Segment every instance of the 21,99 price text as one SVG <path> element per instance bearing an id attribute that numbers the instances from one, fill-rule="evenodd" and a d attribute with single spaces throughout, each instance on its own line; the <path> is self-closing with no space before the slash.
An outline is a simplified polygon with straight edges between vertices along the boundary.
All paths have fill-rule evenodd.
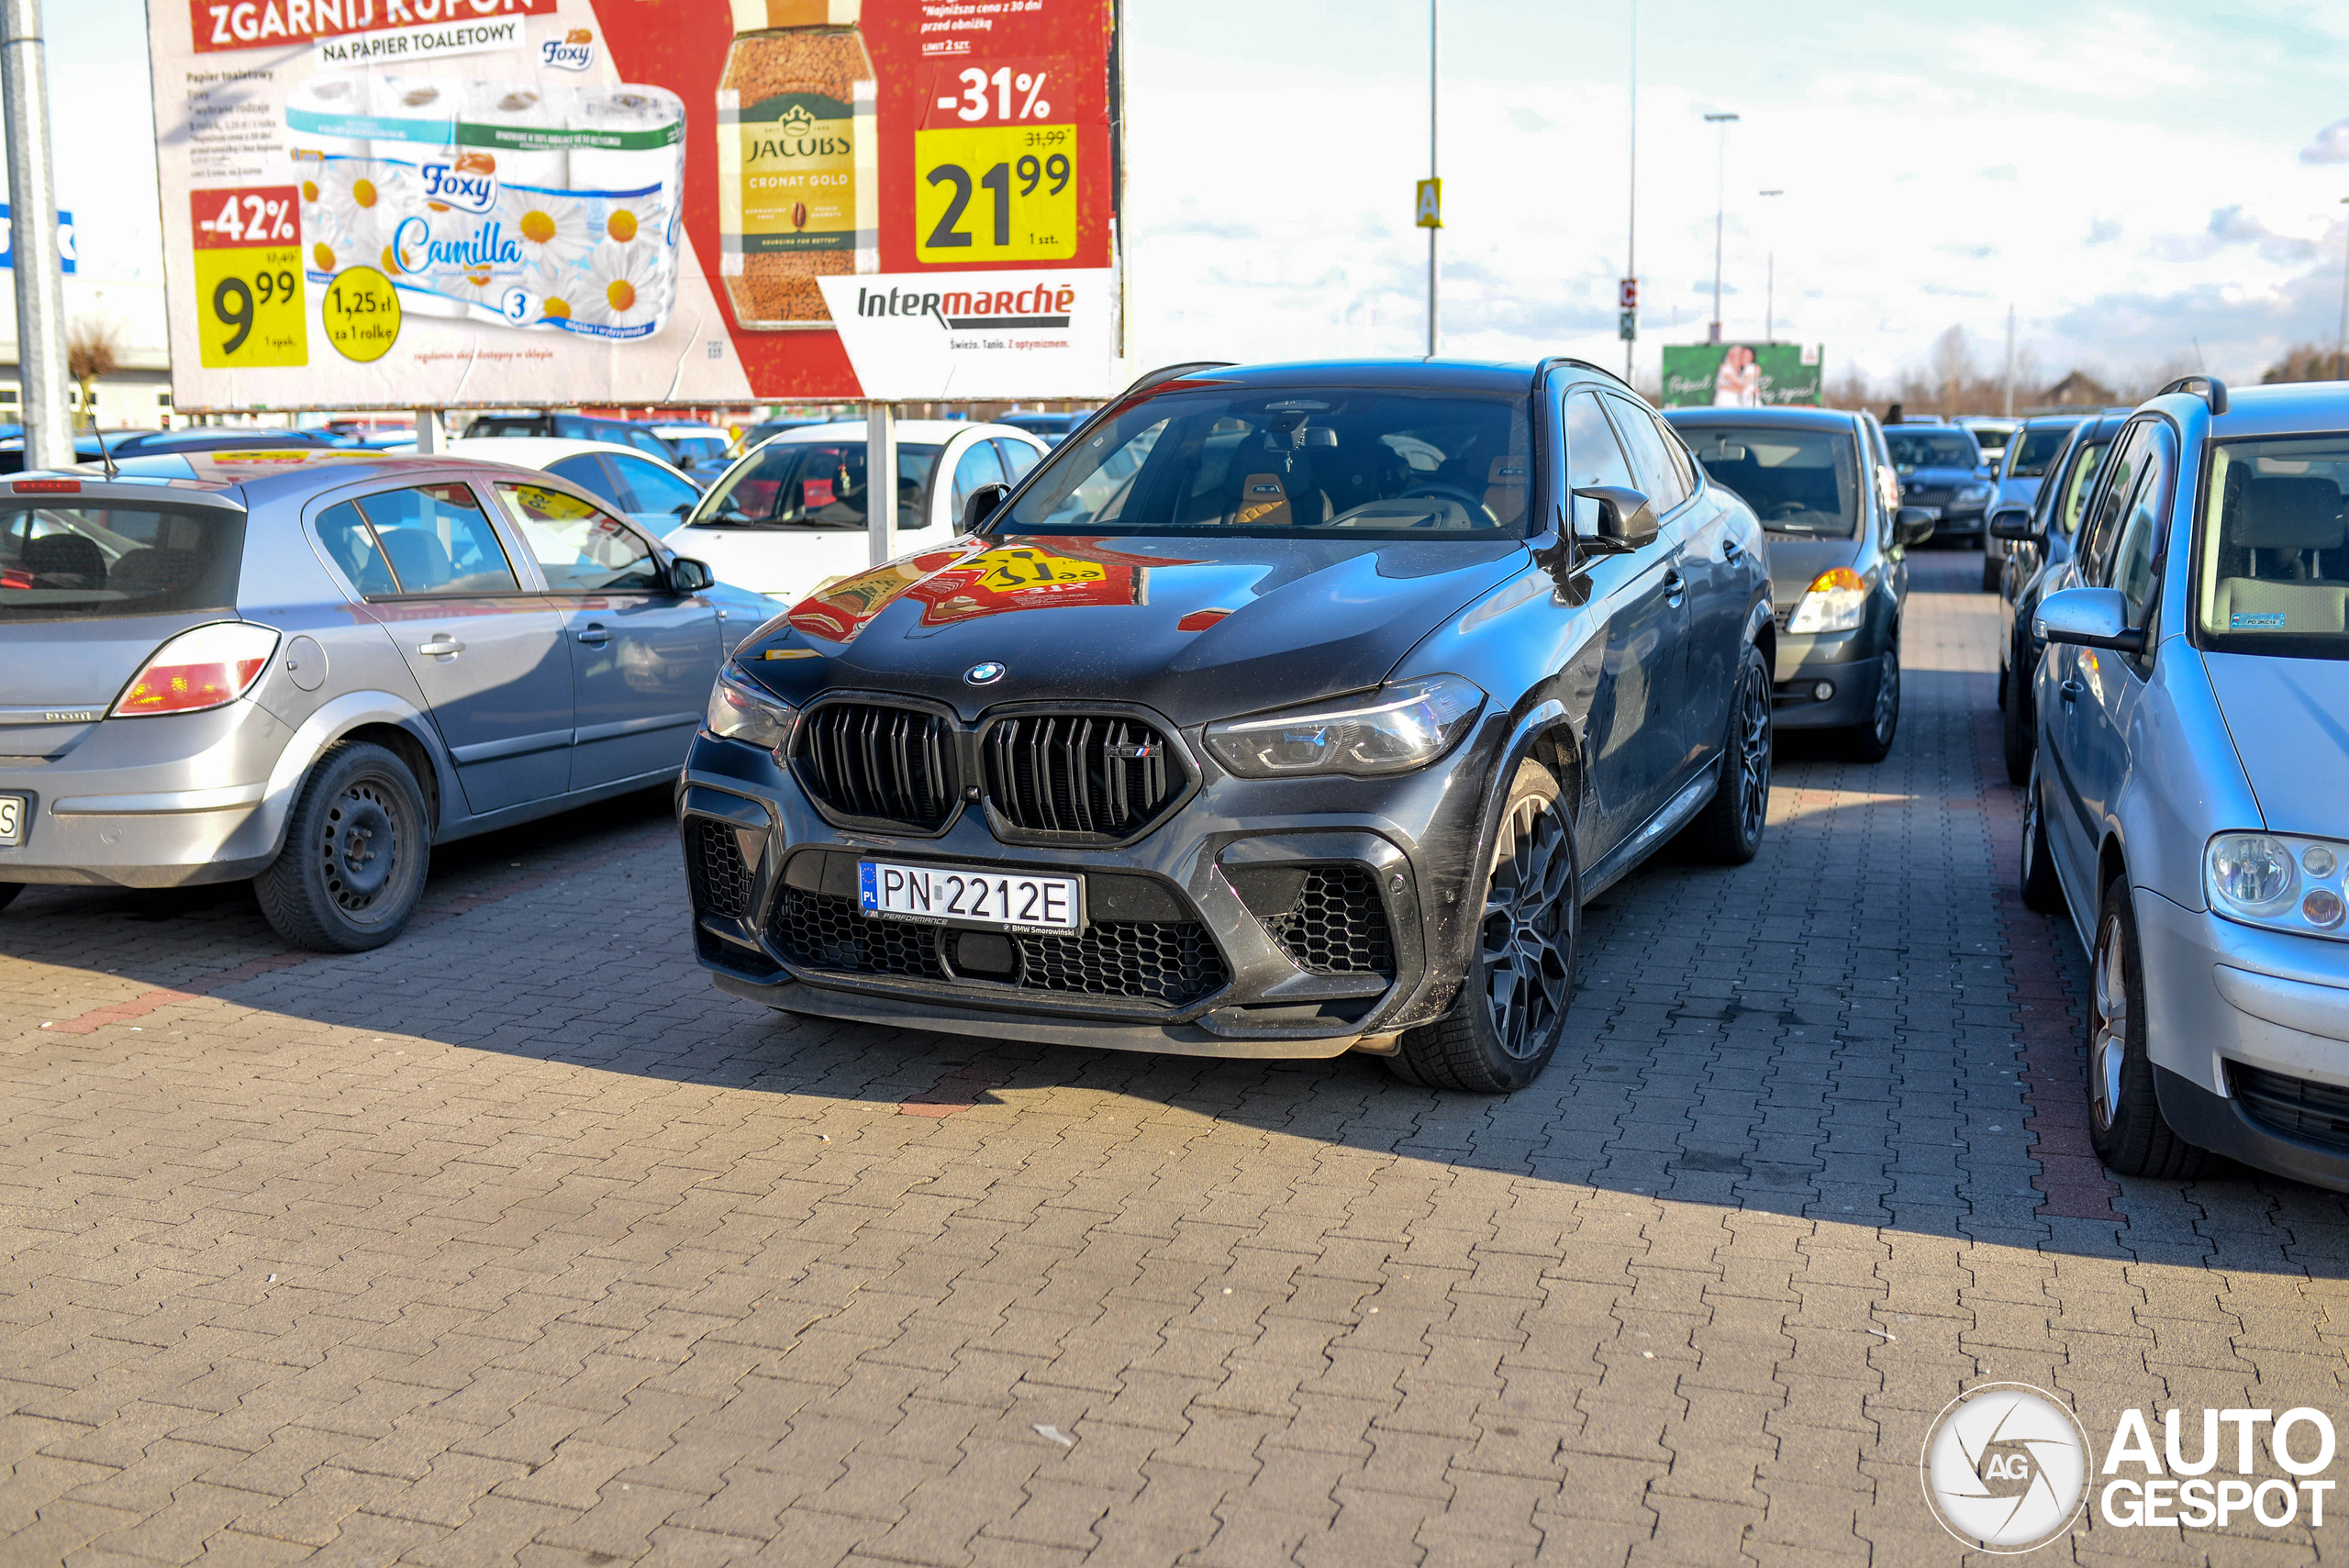
<path id="1" fill-rule="evenodd" d="M 924 264 L 1065 260 L 1075 256 L 1077 242 L 1076 134 L 1072 126 L 1015 126 L 928 129 L 916 132 L 916 254 Z"/>

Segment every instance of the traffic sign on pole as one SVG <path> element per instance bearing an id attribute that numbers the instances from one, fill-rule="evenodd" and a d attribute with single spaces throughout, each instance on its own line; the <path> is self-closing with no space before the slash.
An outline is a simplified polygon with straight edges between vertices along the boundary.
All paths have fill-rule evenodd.
<path id="1" fill-rule="evenodd" d="M 1639 285 L 1637 277 L 1624 277 L 1619 283 L 1619 309 L 1629 312 L 1637 310 Z"/>
<path id="2" fill-rule="evenodd" d="M 1629 343 L 1637 338 L 1636 324 L 1637 312 L 1632 309 L 1624 309 L 1619 312 L 1619 335 L 1621 339 Z"/>

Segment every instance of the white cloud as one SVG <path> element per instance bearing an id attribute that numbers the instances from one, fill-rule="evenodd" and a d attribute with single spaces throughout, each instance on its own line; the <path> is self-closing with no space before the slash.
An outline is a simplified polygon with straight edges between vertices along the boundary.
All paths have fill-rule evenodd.
<path id="1" fill-rule="evenodd" d="M 2305 164 L 2316 165 L 2349 162 L 2349 119 L 2341 119 L 2326 127 L 2299 152 L 2299 161 Z"/>

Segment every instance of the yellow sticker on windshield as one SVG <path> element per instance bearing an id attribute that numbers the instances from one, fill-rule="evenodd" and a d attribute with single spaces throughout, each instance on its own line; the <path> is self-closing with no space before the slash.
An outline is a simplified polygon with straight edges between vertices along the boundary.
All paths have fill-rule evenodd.
<path id="1" fill-rule="evenodd" d="M 1057 583 L 1087 583 L 1103 581 L 1108 568 L 1100 562 L 1067 557 L 1031 548 L 1008 548 L 986 551 L 966 562 L 967 568 L 978 571 L 976 585 L 994 592 L 1006 593 Z"/>

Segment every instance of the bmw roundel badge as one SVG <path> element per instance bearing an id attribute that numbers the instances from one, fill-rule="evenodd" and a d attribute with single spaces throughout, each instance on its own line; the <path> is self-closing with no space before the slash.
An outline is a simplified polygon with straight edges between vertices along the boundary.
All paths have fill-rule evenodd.
<path id="1" fill-rule="evenodd" d="M 977 685 L 993 684 L 1000 680 L 1006 673 L 1006 667 L 1002 662 L 990 661 L 973 665 L 965 673 L 964 678 L 967 684 Z"/>

